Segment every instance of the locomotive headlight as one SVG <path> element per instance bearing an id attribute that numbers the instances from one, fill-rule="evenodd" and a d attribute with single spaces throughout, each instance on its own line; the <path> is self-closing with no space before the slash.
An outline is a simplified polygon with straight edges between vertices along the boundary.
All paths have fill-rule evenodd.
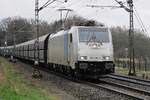
<path id="1" fill-rule="evenodd" d="M 109 60 L 111 58 L 108 56 L 104 58 L 107 60 Z"/>
<path id="2" fill-rule="evenodd" d="M 93 44 L 92 46 L 93 48 L 97 48 L 97 44 Z"/>
<path id="3" fill-rule="evenodd" d="M 96 48 L 97 47 L 95 43 L 93 46 L 93 48 Z"/>
<path id="4" fill-rule="evenodd" d="M 87 56 L 81 56 L 80 59 L 82 60 L 86 60 L 87 58 Z"/>
<path id="5" fill-rule="evenodd" d="M 106 59 L 104 60 L 110 60 L 110 56 L 106 56 L 102 58 Z"/>

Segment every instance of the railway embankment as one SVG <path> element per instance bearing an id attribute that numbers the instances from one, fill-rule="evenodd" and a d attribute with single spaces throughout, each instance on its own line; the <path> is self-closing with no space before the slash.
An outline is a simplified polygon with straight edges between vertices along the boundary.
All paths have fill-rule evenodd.
<path id="1" fill-rule="evenodd" d="M 33 72 L 27 68 L 26 71 L 24 68 L 26 67 L 19 64 L 18 63 L 16 64 L 10 63 L 9 61 L 5 59 L 0 57 L 0 100 L 70 100 L 75 100 L 69 96 L 61 91 L 62 90 L 57 89 L 53 84 L 49 85 L 49 87 L 47 86 L 46 85 L 47 82 L 38 79 L 34 79 L 30 76 L 33 74 L 29 72 Z M 46 86 L 46 88 L 44 87 Z M 65 99 L 62 99 L 63 98 Z"/>

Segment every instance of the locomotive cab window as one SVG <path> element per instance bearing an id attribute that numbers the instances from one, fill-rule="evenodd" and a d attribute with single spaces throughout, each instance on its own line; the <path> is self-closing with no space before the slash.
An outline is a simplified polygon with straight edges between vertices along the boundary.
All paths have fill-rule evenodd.
<path id="1" fill-rule="evenodd" d="M 70 43 L 72 43 L 72 34 L 70 34 Z"/>
<path id="2" fill-rule="evenodd" d="M 100 29 L 92 28 L 94 29 L 90 28 L 92 29 L 86 29 L 83 28 L 79 29 L 79 42 L 88 42 L 86 43 L 90 42 L 94 42 L 92 41 L 97 42 L 106 43 L 110 42 L 109 38 L 109 34 L 108 30 Z"/>

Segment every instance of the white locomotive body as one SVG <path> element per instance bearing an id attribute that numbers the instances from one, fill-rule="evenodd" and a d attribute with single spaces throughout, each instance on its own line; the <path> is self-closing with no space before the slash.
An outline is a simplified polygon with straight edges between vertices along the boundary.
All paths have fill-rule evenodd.
<path id="1" fill-rule="evenodd" d="M 65 72 L 70 72 L 70 74 L 81 76 L 90 77 L 96 77 L 96 78 L 103 74 L 109 73 L 113 73 L 114 72 L 113 53 L 113 47 L 111 33 L 108 28 L 102 27 L 93 27 L 79 26 L 75 26 L 70 29 L 66 31 L 61 31 L 55 34 L 52 34 L 49 38 L 48 43 L 48 61 L 47 61 L 51 66 L 53 69 L 57 69 L 62 71 Z"/>

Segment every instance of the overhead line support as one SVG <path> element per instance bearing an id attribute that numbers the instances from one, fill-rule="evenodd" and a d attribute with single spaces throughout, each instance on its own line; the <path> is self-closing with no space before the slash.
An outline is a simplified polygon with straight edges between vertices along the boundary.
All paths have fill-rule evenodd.
<path id="1" fill-rule="evenodd" d="M 127 0 L 127 4 L 129 5 L 129 8 L 125 6 L 122 2 L 123 1 L 119 1 L 115 0 L 119 5 L 120 3 L 121 8 L 124 8 L 128 13 L 129 11 L 129 18 L 130 16 L 129 21 L 130 19 L 129 24 L 129 28 L 130 26 L 129 31 L 129 58 L 130 56 L 129 61 L 129 71 L 128 75 L 135 76 L 136 76 L 135 65 L 135 59 L 134 55 L 135 57 L 134 43 L 134 21 L 133 8 L 134 4 L 133 6 L 133 0 Z"/>
<path id="2" fill-rule="evenodd" d="M 133 0 L 127 0 L 127 5 L 128 3 L 129 7 L 125 6 L 123 2 L 122 1 L 114 0 L 121 6 L 107 6 L 93 5 L 87 5 L 87 7 L 99 7 L 104 8 L 102 7 L 117 8 L 122 8 L 129 13 L 129 18 L 130 16 L 129 21 L 130 19 L 129 24 L 129 63 L 130 61 L 129 66 L 129 71 L 128 75 L 136 76 L 135 65 L 135 59 L 134 55 L 135 57 L 134 42 L 134 20 L 133 9 L 134 5 L 133 4 Z"/>
<path id="3" fill-rule="evenodd" d="M 51 0 L 53 1 L 49 0 L 41 7 L 39 7 L 39 0 L 35 0 L 35 37 L 36 37 L 34 45 L 34 51 L 35 49 L 34 56 L 34 63 L 35 67 L 34 65 L 33 77 L 41 77 L 41 74 L 38 68 L 39 66 L 40 59 L 39 58 L 40 55 L 39 52 L 40 54 L 39 49 L 39 12 L 43 9 L 47 7 L 47 6 L 51 4 L 55 1 L 57 0 Z M 67 2 L 67 0 L 64 1 Z"/>

